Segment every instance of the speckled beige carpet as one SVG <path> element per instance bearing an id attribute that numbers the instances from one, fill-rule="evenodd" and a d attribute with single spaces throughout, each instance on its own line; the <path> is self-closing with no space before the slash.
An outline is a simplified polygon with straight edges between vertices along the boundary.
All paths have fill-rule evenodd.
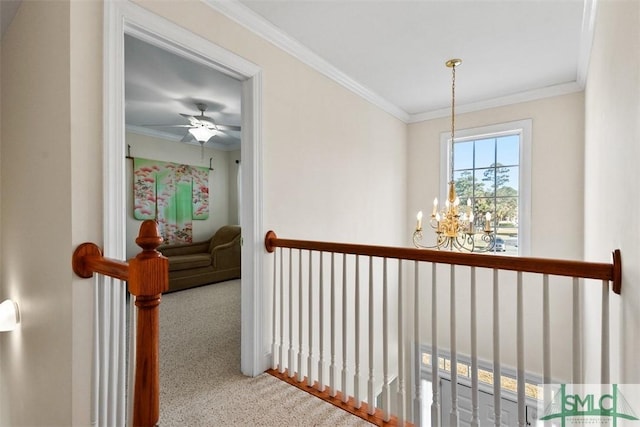
<path id="1" fill-rule="evenodd" d="M 240 371 L 240 280 L 234 280 L 163 295 L 160 307 L 160 427 L 235 426 L 364 426 L 370 424 L 277 379 L 267 374 L 252 378 L 243 376 Z"/>

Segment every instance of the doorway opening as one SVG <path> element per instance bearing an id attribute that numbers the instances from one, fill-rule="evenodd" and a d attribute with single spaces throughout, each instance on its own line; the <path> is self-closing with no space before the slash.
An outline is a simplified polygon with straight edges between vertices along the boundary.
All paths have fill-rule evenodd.
<path id="1" fill-rule="evenodd" d="M 242 159 L 240 202 L 242 206 L 239 217 L 243 243 L 241 250 L 242 274 L 241 284 L 241 370 L 244 375 L 256 376 L 267 368 L 267 359 L 261 326 L 264 309 L 262 266 L 263 229 L 262 222 L 261 73 L 259 67 L 197 35 L 129 2 L 109 2 L 105 4 L 104 137 L 104 256 L 122 259 L 126 258 L 126 178 L 127 146 L 126 141 L 124 83 L 124 37 L 130 36 L 209 67 L 241 82 L 241 136 L 240 151 Z M 123 419 L 127 406 L 125 402 L 126 389 L 132 385 L 130 381 L 118 381 L 117 387 L 101 378 L 124 378 L 127 364 L 121 348 L 113 343 L 126 343 L 126 329 L 122 324 L 120 315 L 99 316 L 99 313 L 125 313 L 126 305 L 124 299 L 110 292 L 97 292 L 96 297 L 96 347 L 98 355 L 94 359 L 94 395 L 99 397 L 94 399 L 93 419 L 102 419 L 104 412 L 118 412 L 105 417 L 116 420 Z"/>

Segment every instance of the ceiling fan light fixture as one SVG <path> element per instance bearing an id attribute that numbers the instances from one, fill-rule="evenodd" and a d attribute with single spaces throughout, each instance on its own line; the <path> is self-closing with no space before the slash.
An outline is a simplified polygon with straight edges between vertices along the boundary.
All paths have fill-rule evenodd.
<path id="1" fill-rule="evenodd" d="M 217 134 L 217 130 L 209 128 L 205 126 L 200 126 L 198 127 L 190 128 L 189 131 L 196 139 L 199 142 L 203 143 L 209 140 L 209 139 Z"/>

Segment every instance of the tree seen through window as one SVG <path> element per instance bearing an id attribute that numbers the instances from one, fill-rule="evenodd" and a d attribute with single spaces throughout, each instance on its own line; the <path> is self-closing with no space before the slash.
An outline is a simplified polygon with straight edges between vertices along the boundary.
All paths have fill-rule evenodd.
<path id="1" fill-rule="evenodd" d="M 482 229 L 487 213 L 491 214 L 491 227 L 496 233 L 498 243 L 495 250 L 518 254 L 518 219 L 520 138 L 519 134 L 513 134 L 469 140 L 457 141 L 453 143 L 452 169 L 456 192 L 464 205 L 468 199 L 472 202 L 474 217 L 474 226 L 478 229 Z"/>

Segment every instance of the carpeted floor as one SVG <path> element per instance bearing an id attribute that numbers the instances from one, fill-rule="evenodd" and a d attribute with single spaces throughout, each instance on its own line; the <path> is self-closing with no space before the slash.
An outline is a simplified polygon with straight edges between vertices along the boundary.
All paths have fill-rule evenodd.
<path id="1" fill-rule="evenodd" d="M 240 280 L 234 280 L 168 294 L 163 296 L 160 308 L 160 427 L 185 426 L 191 427 L 206 426 L 344 426 L 365 426 L 370 424 L 277 379 L 267 374 L 263 374 L 255 378 L 244 377 L 240 372 Z"/>

